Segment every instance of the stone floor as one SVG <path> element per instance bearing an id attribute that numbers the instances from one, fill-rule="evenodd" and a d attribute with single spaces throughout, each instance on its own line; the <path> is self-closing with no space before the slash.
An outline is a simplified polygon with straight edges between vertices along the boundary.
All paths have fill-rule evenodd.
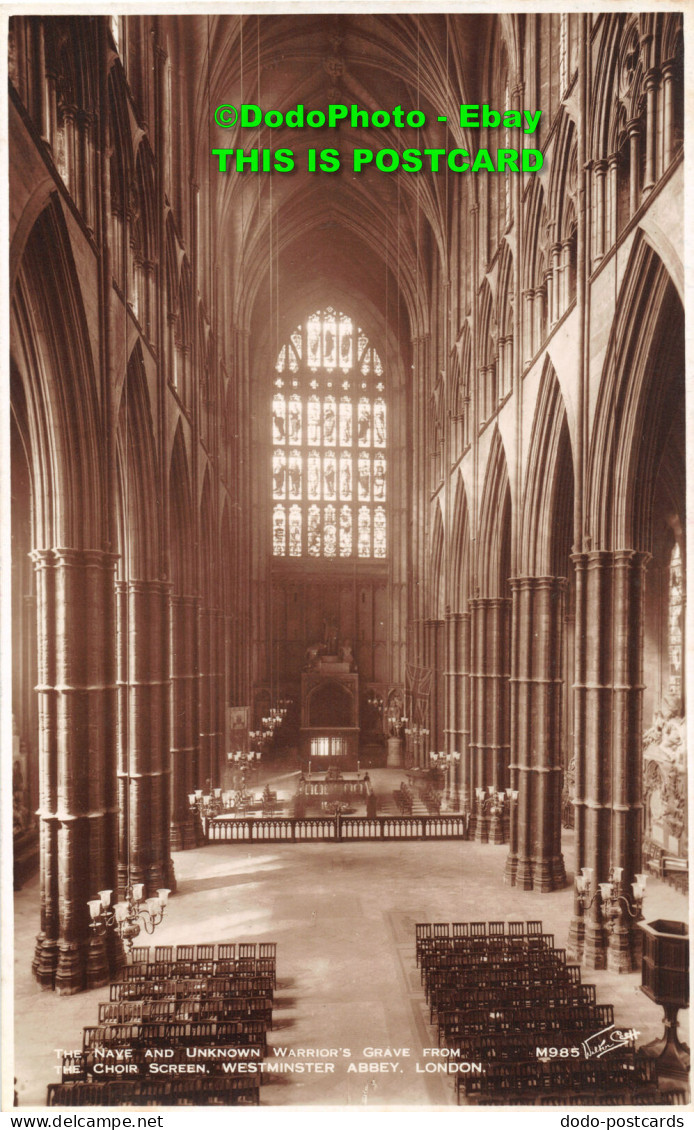
<path id="1" fill-rule="evenodd" d="M 419 921 L 540 918 L 559 946 L 566 944 L 571 908 L 571 888 L 539 897 L 504 886 L 502 876 L 507 847 L 452 841 L 330 844 L 214 845 L 175 856 L 178 892 L 153 940 L 160 944 L 231 940 L 272 940 L 278 942 L 278 981 L 275 1028 L 269 1035 L 269 1047 L 298 1052 L 333 1049 L 336 1055 L 303 1061 L 335 1064 L 331 1073 L 264 1076 L 261 1105 L 317 1107 L 367 1105 L 374 1108 L 450 1108 L 454 1098 L 450 1077 L 417 1072 L 414 1064 L 427 1062 L 422 1049 L 436 1047 L 436 1033 L 430 1029 L 414 960 L 414 924 Z M 103 989 L 66 998 L 40 991 L 31 979 L 30 962 L 37 925 L 38 879 L 33 879 L 15 897 L 15 1060 L 19 1106 L 43 1106 L 46 1083 L 58 1080 L 56 1048 L 79 1048 L 83 1025 L 96 1023 L 97 1003 L 109 994 Z M 639 991 L 640 973 L 619 977 L 600 971 L 582 977 L 597 984 L 599 1002 L 614 1003 L 617 1023 L 640 1031 L 639 1044 L 662 1034 L 661 1010 Z M 650 880 L 644 909 L 646 917 L 687 921 L 687 899 L 664 884 Z M 386 1070 L 347 1071 L 350 1064 L 385 1064 Z M 573 858 L 572 834 L 566 834 L 564 849 L 568 872 Z M 681 1013 L 680 1037 L 687 1039 L 688 1013 Z M 389 1049 L 394 1053 L 376 1060 L 369 1049 Z"/>

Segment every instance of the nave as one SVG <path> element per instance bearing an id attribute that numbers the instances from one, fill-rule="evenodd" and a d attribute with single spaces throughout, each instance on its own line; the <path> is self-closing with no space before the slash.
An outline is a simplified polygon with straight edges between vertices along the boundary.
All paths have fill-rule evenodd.
<path id="1" fill-rule="evenodd" d="M 232 14 L 12 17 L 9 41 L 12 569 L 12 802 L 17 921 L 18 1100 L 42 1102 L 55 1071 L 53 1048 L 92 1024 L 121 958 L 118 933 L 91 929 L 102 890 L 133 924 L 147 900 L 174 893 L 155 944 L 277 942 L 284 1031 L 297 1047 L 427 1046 L 432 1037 L 414 963 L 414 925 L 425 922 L 541 920 L 626 1024 L 660 1035 L 660 1011 L 640 994 L 641 916 L 686 927 L 687 903 L 656 880 L 665 875 L 687 889 L 684 27 L 681 12 Z M 427 127 L 343 130 L 338 142 L 347 162 L 363 144 L 536 145 L 544 164 L 538 174 L 433 172 L 315 175 L 305 158 L 337 138 L 327 127 L 290 136 L 300 166 L 292 177 L 219 167 L 210 147 L 280 144 L 271 122 L 252 134 L 220 125 L 213 108 L 248 99 L 287 115 L 301 95 L 304 106 L 421 107 Z M 439 1078 L 413 1074 L 364 1090 L 339 1073 L 267 1085 L 261 1102 L 453 1101 Z M 273 759 L 282 774 L 306 773 L 306 788 L 283 813 L 242 805 L 247 777 Z M 463 125 L 461 108 L 485 104 L 538 117 L 535 137 Z M 392 842 L 382 828 L 423 828 L 443 802 L 466 840 Z M 265 815 L 275 827 L 315 839 L 380 829 L 370 843 L 252 844 Z M 221 795 L 230 797 L 227 830 L 238 842 L 201 845 L 195 818 Z M 397 777 L 377 810 L 363 778 L 366 765 Z"/>
<path id="2" fill-rule="evenodd" d="M 422 1049 L 437 1047 L 436 1027 L 431 1027 L 415 957 L 416 922 L 487 919 L 518 920 L 538 917 L 536 901 L 501 881 L 505 845 L 452 841 L 439 843 L 383 843 L 376 853 L 366 844 L 213 845 L 175 855 L 179 891 L 151 941 L 157 945 L 217 942 L 228 940 L 277 941 L 277 976 L 273 1028 L 268 1034 L 268 1049 L 351 1049 L 351 1057 L 315 1061 L 335 1063 L 335 1073 L 264 1075 L 259 1096 L 261 1106 L 358 1106 L 423 1106 L 442 1110 L 455 1106 L 454 1077 L 415 1070 L 415 1063 L 434 1062 Z M 37 880 L 16 894 L 16 1057 L 17 1095 L 20 1106 L 44 1105 L 47 1083 L 58 1081 L 56 1047 L 81 1047 L 83 1026 L 94 1023 L 98 1001 L 109 999 L 107 988 L 63 998 L 60 1007 L 32 981 L 24 958 L 31 943 Z M 662 1035 L 661 1010 L 640 991 L 641 973 L 617 976 L 606 971 L 589 971 L 582 979 L 597 984 L 597 1002 L 612 1003 L 617 1024 L 638 1030 L 638 1046 Z M 686 921 L 686 897 L 654 878 L 648 885 L 647 917 Z M 570 886 L 542 899 L 543 929 L 554 934 L 557 946 L 566 946 L 571 904 Z M 411 1055 L 399 1058 L 404 1072 L 347 1073 L 349 1062 L 394 1062 L 394 1058 L 373 1059 L 367 1049 L 409 1049 Z M 681 1011 L 679 1036 L 688 1043 L 688 1012 Z"/>

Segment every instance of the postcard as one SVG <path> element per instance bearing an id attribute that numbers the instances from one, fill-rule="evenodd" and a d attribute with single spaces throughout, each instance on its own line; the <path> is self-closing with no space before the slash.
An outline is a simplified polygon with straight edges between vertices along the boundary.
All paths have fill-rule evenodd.
<path id="1" fill-rule="evenodd" d="M 689 1103 L 689 1011 L 686 313 L 692 264 L 685 215 L 685 130 L 692 12 L 676 4 L 538 4 L 247 4 L 6 6 L 6 236 L 3 542 L 3 1110 L 50 1113 L 52 1127 L 111 1111 L 111 1126 L 161 1126 L 193 1109 L 270 1112 L 554 1113 L 568 1127 L 597 1111 L 615 1128 L 643 1107 L 676 1127 Z"/>

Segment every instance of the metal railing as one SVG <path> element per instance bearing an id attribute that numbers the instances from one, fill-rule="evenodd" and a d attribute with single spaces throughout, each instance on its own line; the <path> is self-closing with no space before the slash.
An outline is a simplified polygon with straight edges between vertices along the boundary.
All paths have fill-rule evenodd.
<path id="1" fill-rule="evenodd" d="M 207 842 L 304 842 L 365 840 L 432 839 L 467 839 L 468 817 L 464 814 L 444 814 L 439 816 L 398 816 L 394 815 L 370 817 L 336 815 L 331 817 L 255 817 L 221 818 L 208 822 L 205 829 Z"/>

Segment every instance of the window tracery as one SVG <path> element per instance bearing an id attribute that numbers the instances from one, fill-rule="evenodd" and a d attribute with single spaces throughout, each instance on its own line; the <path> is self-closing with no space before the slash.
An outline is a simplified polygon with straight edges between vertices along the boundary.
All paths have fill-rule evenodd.
<path id="1" fill-rule="evenodd" d="M 313 314 L 291 333 L 278 353 L 272 401 L 272 441 L 273 555 L 278 557 L 349 558 L 385 558 L 387 550 L 387 409 L 382 361 L 364 331 L 345 314 L 330 306 Z"/>

